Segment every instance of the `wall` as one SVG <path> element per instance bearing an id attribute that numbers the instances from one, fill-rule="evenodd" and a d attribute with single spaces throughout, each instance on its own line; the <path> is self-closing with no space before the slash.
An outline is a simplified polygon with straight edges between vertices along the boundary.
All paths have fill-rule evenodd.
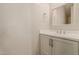
<path id="1" fill-rule="evenodd" d="M 2 10 L 3 11 L 1 4 L 0 7 L 0 54 L 4 53 L 3 52 L 2 50 L 4 49 L 2 49 L 3 45 L 3 40 L 4 42 L 3 38 L 3 34 L 4 30 L 2 29 L 4 28 L 3 21 L 3 17 L 4 19 L 3 14 Z"/>
<path id="2" fill-rule="evenodd" d="M 0 53 L 3 54 L 32 54 L 32 36 L 33 38 L 32 34 L 33 36 L 32 29 L 33 29 L 32 26 L 32 19 L 31 15 L 32 11 L 31 6 L 33 5 L 29 4 L 0 4 L 0 26 L 1 24 L 0 28 L 1 26 L 0 33 L 1 33 L 0 38 L 0 42 L 3 42 L 1 43 L 0 44 L 1 44 L 0 49 Z"/>
<path id="3" fill-rule="evenodd" d="M 49 27 L 49 6 L 48 4 L 44 4 L 43 2 L 43 4 L 39 3 L 40 4 L 0 4 L 0 54 L 39 54 L 39 30 L 42 29 L 48 29 Z"/>
<path id="4" fill-rule="evenodd" d="M 32 49 L 34 55 L 35 54 L 39 54 L 39 33 L 40 29 L 48 29 L 49 27 L 49 5 L 44 3 L 35 3 L 37 4 L 32 4 L 32 20 L 33 18 L 32 23 L 32 28 L 33 26 L 32 32 L 33 36 L 32 39 L 33 37 L 32 45 L 33 49 L 32 47 L 33 51 Z M 45 16 L 43 16 L 44 14 L 45 12 Z"/>
<path id="5" fill-rule="evenodd" d="M 40 3 L 36 4 L 37 7 L 36 8 L 38 12 L 37 13 L 39 17 L 38 18 L 40 21 L 40 29 L 49 29 L 49 22 L 50 24 L 49 19 L 50 13 L 49 8 L 49 4 L 47 3 Z"/>
<path id="6" fill-rule="evenodd" d="M 79 3 L 74 3 L 73 8 L 73 16 L 74 16 L 72 20 L 72 24 L 79 24 Z"/>

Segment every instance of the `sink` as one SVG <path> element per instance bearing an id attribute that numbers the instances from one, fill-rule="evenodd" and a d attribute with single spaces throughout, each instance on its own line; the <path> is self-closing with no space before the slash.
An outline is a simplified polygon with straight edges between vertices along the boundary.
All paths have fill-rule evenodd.
<path id="1" fill-rule="evenodd" d="M 72 34 L 79 35 L 79 31 L 66 31 L 66 34 Z"/>
<path id="2" fill-rule="evenodd" d="M 79 31 L 65 31 L 65 34 L 56 33 L 58 32 L 55 30 L 40 30 L 40 34 L 48 35 L 56 37 L 65 38 L 72 40 L 79 41 Z"/>

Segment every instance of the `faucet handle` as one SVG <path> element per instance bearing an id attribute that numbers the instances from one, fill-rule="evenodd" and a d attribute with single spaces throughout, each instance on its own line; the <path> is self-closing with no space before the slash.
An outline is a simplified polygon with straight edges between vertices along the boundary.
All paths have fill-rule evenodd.
<path id="1" fill-rule="evenodd" d="M 61 34 L 63 32 L 61 30 L 57 30 L 57 34 Z"/>
<path id="2" fill-rule="evenodd" d="M 56 33 L 61 34 L 65 34 L 66 32 L 64 30 L 60 29 L 56 31 L 58 32 Z"/>
<path id="3" fill-rule="evenodd" d="M 62 34 L 63 30 L 61 28 L 60 30 L 60 34 Z"/>
<path id="4" fill-rule="evenodd" d="M 65 30 L 64 32 L 63 30 L 63 34 L 66 34 Z"/>

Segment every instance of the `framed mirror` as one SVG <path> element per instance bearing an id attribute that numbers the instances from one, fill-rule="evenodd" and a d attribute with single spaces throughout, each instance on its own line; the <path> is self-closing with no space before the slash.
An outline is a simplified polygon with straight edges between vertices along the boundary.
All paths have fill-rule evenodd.
<path id="1" fill-rule="evenodd" d="M 73 3 L 60 3 L 62 4 L 58 3 L 52 3 L 54 4 L 50 4 L 50 16 L 51 24 L 54 25 L 62 25 L 71 24 L 72 23 L 73 15 L 74 8 L 73 7 Z"/>

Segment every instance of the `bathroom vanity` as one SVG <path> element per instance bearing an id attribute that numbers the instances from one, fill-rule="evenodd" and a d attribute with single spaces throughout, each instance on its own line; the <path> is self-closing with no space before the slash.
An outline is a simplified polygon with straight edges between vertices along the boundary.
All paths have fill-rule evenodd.
<path id="1" fill-rule="evenodd" d="M 40 45 L 39 43 L 40 47 L 40 54 L 43 55 L 78 55 L 79 54 L 79 4 L 73 3 L 69 3 L 65 4 L 49 4 L 50 8 L 49 12 L 50 10 L 50 15 L 48 16 L 50 16 L 49 20 L 50 28 L 52 30 L 45 30 L 47 29 L 43 30 L 40 30 L 40 37 L 39 35 L 40 41 Z M 76 32 L 72 31 L 71 33 L 64 30 L 76 30 L 74 31 Z M 53 30 L 57 30 L 58 31 L 53 31 Z M 78 31 L 78 32 L 76 31 L 77 29 Z"/>
<path id="2" fill-rule="evenodd" d="M 67 34 L 58 34 L 49 30 L 50 31 L 45 30 L 47 31 L 43 30 L 45 31 L 40 31 L 40 54 L 43 55 L 78 55 L 79 53 L 79 36 Z"/>

